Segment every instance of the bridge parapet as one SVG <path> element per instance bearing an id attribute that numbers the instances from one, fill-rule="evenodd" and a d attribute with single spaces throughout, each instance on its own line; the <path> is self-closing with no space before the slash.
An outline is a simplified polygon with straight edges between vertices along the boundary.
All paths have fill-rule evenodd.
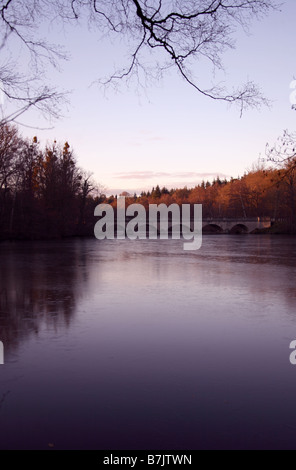
<path id="1" fill-rule="evenodd" d="M 216 228 L 225 233 L 233 232 L 237 231 L 241 232 L 250 233 L 254 231 L 271 227 L 271 218 L 267 217 L 259 217 L 255 218 L 243 218 L 239 219 L 225 218 L 203 218 L 203 228 L 208 227 Z"/>
<path id="2" fill-rule="evenodd" d="M 250 233 L 256 230 L 265 229 L 271 227 L 272 219 L 269 217 L 257 217 L 253 218 L 203 218 L 202 225 L 203 229 L 208 226 L 210 231 L 216 231 L 220 233 Z M 130 216 L 126 216 L 126 223 L 127 223 L 134 218 Z M 194 225 L 194 219 L 191 219 L 190 225 L 193 231 Z M 168 228 L 172 230 L 172 223 L 170 220 L 168 223 Z M 160 224 L 158 220 L 157 227 L 159 231 L 160 228 Z M 147 222 L 148 227 L 150 222 Z"/>

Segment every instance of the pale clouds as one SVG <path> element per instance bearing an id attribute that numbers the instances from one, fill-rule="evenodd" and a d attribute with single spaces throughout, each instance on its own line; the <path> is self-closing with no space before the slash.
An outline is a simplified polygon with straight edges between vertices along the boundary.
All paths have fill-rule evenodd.
<path id="1" fill-rule="evenodd" d="M 204 181 L 211 181 L 218 177 L 221 179 L 228 179 L 231 177 L 227 174 L 208 172 L 191 172 L 177 171 L 173 172 L 157 171 L 127 171 L 125 172 L 118 172 L 112 175 L 113 184 L 109 186 L 108 194 L 119 194 L 125 191 L 131 194 L 140 194 L 141 192 L 150 190 L 158 184 L 161 187 L 166 187 L 169 189 L 174 189 L 187 187 L 192 188 Z"/>
<path id="2" fill-rule="evenodd" d="M 205 172 L 166 172 L 144 171 L 134 171 L 130 172 L 121 172 L 114 174 L 115 179 L 130 180 L 153 180 L 159 178 L 159 179 L 163 178 L 187 180 L 198 179 L 198 180 L 203 179 L 214 179 L 219 175 L 220 179 L 229 178 L 229 175 L 219 173 Z M 161 184 L 161 180 L 159 183 Z"/>

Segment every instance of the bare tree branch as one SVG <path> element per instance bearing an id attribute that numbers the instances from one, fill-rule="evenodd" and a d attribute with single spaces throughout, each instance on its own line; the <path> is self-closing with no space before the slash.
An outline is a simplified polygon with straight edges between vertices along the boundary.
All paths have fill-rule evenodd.
<path id="1" fill-rule="evenodd" d="M 138 72 L 139 68 L 142 64 L 141 54 L 146 49 L 157 49 L 163 51 L 163 63 L 155 65 L 155 74 L 174 66 L 185 81 L 200 93 L 212 99 L 225 101 L 229 103 L 239 103 L 241 114 L 245 108 L 269 104 L 267 99 L 263 96 L 260 90 L 253 82 L 249 81 L 239 89 L 229 92 L 224 88 L 217 86 L 207 89 L 203 88 L 192 75 L 192 62 L 196 63 L 205 58 L 216 68 L 223 69 L 221 57 L 225 50 L 234 47 L 233 35 L 238 25 L 247 29 L 253 17 L 259 18 L 266 14 L 277 6 L 272 1 L 256 0 L 190 0 L 183 1 L 175 0 L 165 2 L 161 0 L 120 0 L 114 6 L 114 2 L 99 2 L 107 8 L 112 6 L 112 16 L 117 18 L 116 24 L 112 21 L 112 31 L 128 34 L 132 40 L 136 41 L 137 45 L 131 55 L 131 61 L 125 69 L 116 72 L 108 79 L 100 82 L 104 84 L 131 77 Z"/>
<path id="2" fill-rule="evenodd" d="M 39 110 L 44 116 L 55 119 L 60 116 L 61 107 L 63 100 L 63 93 L 46 84 L 45 76 L 48 65 L 58 67 L 60 60 L 67 58 L 61 48 L 48 43 L 48 41 L 38 37 L 40 23 L 50 18 L 49 3 L 45 0 L 0 0 L 0 126 L 5 125 L 9 122 L 14 121 L 19 117 L 32 108 Z M 21 54 L 28 64 L 27 70 L 22 69 L 16 57 Z"/>
<path id="3" fill-rule="evenodd" d="M 56 67 L 65 55 L 62 50 L 39 37 L 40 26 L 57 20 L 74 25 L 80 20 L 86 19 L 102 33 L 119 35 L 127 41 L 131 48 L 130 59 L 125 67 L 116 71 L 106 79 L 98 79 L 103 85 L 110 84 L 142 74 L 149 76 L 153 72 L 156 78 L 168 69 L 174 67 L 183 79 L 198 92 L 211 99 L 239 104 L 241 113 L 248 107 L 257 107 L 268 102 L 259 89 L 251 80 L 237 90 L 228 91 L 225 87 L 218 86 L 206 87 L 193 73 L 199 63 L 206 58 L 211 68 L 223 70 L 222 57 L 226 50 L 235 46 L 234 36 L 238 26 L 246 30 L 254 18 L 260 19 L 270 11 L 276 8 L 275 0 L 42 0 L 0 0 L 0 92 L 11 102 L 20 102 L 19 111 L 10 112 L 3 122 L 16 119 L 19 114 L 30 108 L 41 108 L 50 114 L 56 115 L 55 101 L 62 97 L 45 85 L 40 87 L 40 77 L 43 81 L 47 65 Z M 29 58 L 32 70 L 28 75 L 20 72 L 15 61 L 11 58 L 8 45 L 12 41 L 25 51 Z M 154 59 L 152 67 L 146 64 L 147 50 Z"/>
<path id="4" fill-rule="evenodd" d="M 286 129 L 281 137 L 279 137 L 276 142 L 272 147 L 267 143 L 266 150 L 266 156 L 268 161 L 282 167 L 284 163 L 285 165 L 296 167 L 296 133 L 289 133 Z"/>

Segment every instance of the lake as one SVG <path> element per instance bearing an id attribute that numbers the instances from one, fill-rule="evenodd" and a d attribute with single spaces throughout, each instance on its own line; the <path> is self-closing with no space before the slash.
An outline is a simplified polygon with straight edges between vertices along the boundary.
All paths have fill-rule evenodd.
<path id="1" fill-rule="evenodd" d="M 203 247 L 195 252 L 184 252 L 182 241 L 123 241 L 98 241 L 94 239 L 41 242 L 0 243 L 0 338 L 4 346 L 4 365 L 0 365 L 0 449 L 103 449 L 118 450 L 271 449 L 296 449 L 296 366 L 291 365 L 289 345 L 296 337 L 296 239 L 292 237 L 214 235 L 203 237 Z"/>

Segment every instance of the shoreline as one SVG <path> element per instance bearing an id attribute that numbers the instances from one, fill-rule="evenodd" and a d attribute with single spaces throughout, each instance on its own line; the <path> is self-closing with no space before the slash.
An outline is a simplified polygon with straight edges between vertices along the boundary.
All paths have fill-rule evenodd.
<path id="1" fill-rule="evenodd" d="M 223 232 L 219 232 L 203 231 L 202 235 L 205 236 L 246 236 L 262 236 L 266 235 L 270 236 L 281 236 L 296 237 L 296 233 L 282 227 L 276 226 L 275 228 L 274 226 L 269 228 L 263 229 L 256 229 L 255 231 L 247 233 L 243 232 L 239 233 Z M 0 233 L 0 243 L 15 242 L 35 242 L 62 241 L 66 241 L 78 239 L 85 240 L 92 239 L 97 240 L 93 234 L 77 235 L 66 236 L 42 237 L 8 236 L 2 237 Z M 113 240 L 117 240 L 116 236 Z M 156 240 L 160 240 L 159 236 Z M 167 238 L 171 240 L 171 237 Z"/>

